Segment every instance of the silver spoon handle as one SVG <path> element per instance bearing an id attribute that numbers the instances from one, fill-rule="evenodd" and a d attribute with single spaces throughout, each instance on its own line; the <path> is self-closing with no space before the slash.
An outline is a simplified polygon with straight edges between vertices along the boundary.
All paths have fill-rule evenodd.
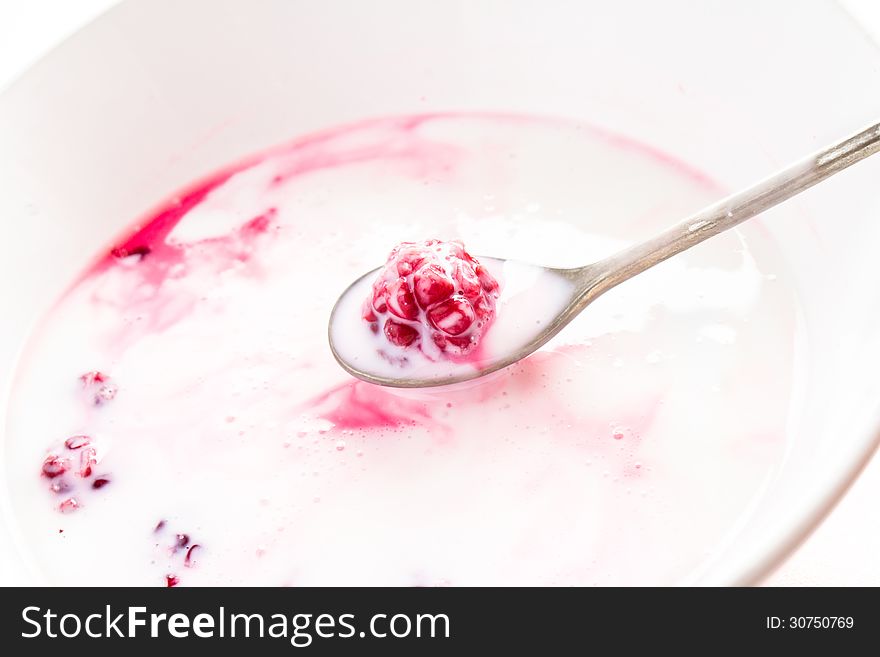
<path id="1" fill-rule="evenodd" d="M 625 249 L 593 265 L 583 268 L 582 276 L 595 282 L 588 297 L 595 296 L 659 263 L 772 207 L 880 150 L 880 122 L 839 142 L 833 144 L 745 190 L 730 196 L 706 208 L 648 240 Z"/>

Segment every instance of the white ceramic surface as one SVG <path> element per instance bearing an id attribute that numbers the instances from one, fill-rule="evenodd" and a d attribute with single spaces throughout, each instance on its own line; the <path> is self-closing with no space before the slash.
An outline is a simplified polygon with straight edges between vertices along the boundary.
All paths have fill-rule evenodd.
<path id="1" fill-rule="evenodd" d="M 69 40 L 0 97 L 0 274 L 3 280 L 3 321 L 0 325 L 0 377 L 6 387 L 17 350 L 32 322 L 102 242 L 174 188 L 244 154 L 316 129 L 370 116 L 446 109 L 511 111 L 584 118 L 670 151 L 733 189 L 880 114 L 880 53 L 854 22 L 832 3 L 799 2 L 795 21 L 788 3 L 664 3 L 662 9 L 642 2 L 607 4 L 515 2 L 376 2 L 368 4 L 268 1 L 261 2 L 152 0 L 124 3 Z M 722 556 L 695 579 L 700 583 L 749 583 L 775 564 L 821 518 L 870 455 L 880 422 L 880 383 L 874 374 L 880 353 L 880 303 L 874 293 L 880 262 L 872 253 L 880 234 L 876 185 L 880 162 L 868 162 L 764 217 L 765 226 L 782 245 L 802 297 L 810 361 L 798 377 L 805 414 L 790 419 L 791 447 L 787 460 Z M 29 574 L 7 535 L 0 538 L 0 576 L 4 583 L 27 582 Z"/>

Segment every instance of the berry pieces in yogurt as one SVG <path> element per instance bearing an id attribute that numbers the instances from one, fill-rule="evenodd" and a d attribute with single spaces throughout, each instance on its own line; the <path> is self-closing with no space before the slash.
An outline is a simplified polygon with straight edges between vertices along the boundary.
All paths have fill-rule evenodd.
<path id="1" fill-rule="evenodd" d="M 49 482 L 48 488 L 53 495 L 60 497 L 57 507 L 61 513 L 70 513 L 82 507 L 82 498 L 88 489 L 99 490 L 111 482 L 107 474 L 96 474 L 95 470 L 101 459 L 101 452 L 98 442 L 88 435 L 75 435 L 68 438 L 61 444 L 50 450 L 44 458 L 40 472 L 41 477 Z"/>
<path id="2" fill-rule="evenodd" d="M 476 349 L 495 317 L 499 284 L 485 268 L 467 252 L 461 242 L 432 239 L 421 242 L 403 242 L 392 250 L 384 267 L 372 286 L 371 297 L 364 301 L 363 318 L 375 333 L 381 332 L 390 344 L 403 349 L 416 348 L 431 360 L 465 357 Z"/>

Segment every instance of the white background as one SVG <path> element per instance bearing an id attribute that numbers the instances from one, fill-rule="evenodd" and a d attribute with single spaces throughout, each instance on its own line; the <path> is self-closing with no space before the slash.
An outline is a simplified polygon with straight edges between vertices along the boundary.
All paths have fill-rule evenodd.
<path id="1" fill-rule="evenodd" d="M 880 497 L 880 456 L 875 456 L 848 494 L 822 525 L 768 581 L 772 584 L 854 585 L 880 585 L 880 513 L 877 508 Z M 0 0 L 0 91 L 61 41 L 113 5 L 118 0 Z M 880 43 L 880 0 L 840 0 L 841 4 L 866 26 Z M 794 12 L 799 0 L 772 0 L 790 2 Z"/>

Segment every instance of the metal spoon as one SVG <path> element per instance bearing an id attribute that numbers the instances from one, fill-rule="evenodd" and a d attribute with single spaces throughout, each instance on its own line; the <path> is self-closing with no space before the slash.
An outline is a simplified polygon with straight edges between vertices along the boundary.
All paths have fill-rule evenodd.
<path id="1" fill-rule="evenodd" d="M 500 370 L 528 356 L 550 340 L 601 294 L 655 265 L 772 207 L 880 150 L 880 123 L 831 145 L 747 189 L 719 201 L 646 241 L 627 248 L 603 260 L 579 268 L 561 269 L 479 256 L 479 261 L 504 282 L 497 319 L 482 341 L 492 340 L 494 346 L 483 360 L 460 364 L 444 363 L 412 368 L 399 368 L 390 376 L 387 367 L 374 367 L 359 346 L 343 338 L 342 325 L 360 322 L 360 309 L 378 269 L 364 275 L 343 292 L 331 314 L 328 333 L 333 354 L 343 368 L 357 378 L 380 385 L 404 388 L 430 387 L 463 382 Z"/>

